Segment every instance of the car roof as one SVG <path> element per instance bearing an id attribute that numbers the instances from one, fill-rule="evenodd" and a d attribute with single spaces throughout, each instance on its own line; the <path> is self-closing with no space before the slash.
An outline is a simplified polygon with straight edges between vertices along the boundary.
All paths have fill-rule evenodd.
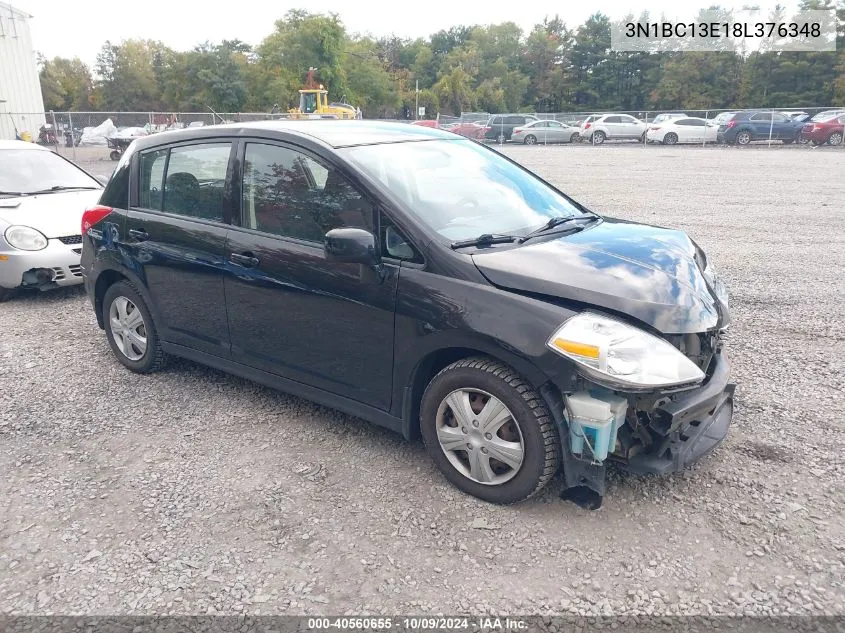
<path id="1" fill-rule="evenodd" d="M 50 151 L 48 148 L 32 143 L 19 140 L 0 140 L 0 150 L 27 150 Z"/>
<path id="2" fill-rule="evenodd" d="M 279 138 L 297 137 L 315 140 L 334 148 L 389 143 L 440 139 L 455 140 L 456 136 L 452 133 L 421 125 L 411 125 L 407 123 L 352 120 L 279 120 L 225 124 L 158 133 L 136 139 L 137 147 L 141 148 L 166 143 L 188 141 L 230 134 L 238 136 L 253 133 L 279 133 Z"/>

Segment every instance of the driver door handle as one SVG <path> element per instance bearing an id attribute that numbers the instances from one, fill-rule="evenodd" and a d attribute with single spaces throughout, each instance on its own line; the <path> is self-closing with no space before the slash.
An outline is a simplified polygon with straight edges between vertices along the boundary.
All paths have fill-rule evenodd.
<path id="1" fill-rule="evenodd" d="M 253 268 L 259 265 L 259 259 L 253 256 L 252 253 L 248 253 L 240 254 L 232 253 L 230 256 L 230 260 L 232 263 L 240 265 L 247 268 Z"/>

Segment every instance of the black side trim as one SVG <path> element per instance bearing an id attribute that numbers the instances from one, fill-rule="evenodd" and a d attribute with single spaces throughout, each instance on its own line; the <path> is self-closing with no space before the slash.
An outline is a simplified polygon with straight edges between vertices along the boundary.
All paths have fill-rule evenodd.
<path id="1" fill-rule="evenodd" d="M 317 388 L 210 354 L 172 343 L 162 342 L 161 347 L 167 353 L 194 361 L 302 398 L 365 420 L 399 433 L 403 432 L 403 420 L 378 409 Z"/>

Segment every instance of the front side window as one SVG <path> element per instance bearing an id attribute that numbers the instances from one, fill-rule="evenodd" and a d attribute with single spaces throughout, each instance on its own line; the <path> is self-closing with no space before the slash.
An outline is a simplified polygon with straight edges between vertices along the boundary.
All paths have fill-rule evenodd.
<path id="1" fill-rule="evenodd" d="M 524 234 L 544 224 L 552 217 L 584 215 L 577 206 L 532 174 L 509 161 L 494 151 L 471 141 L 456 139 L 352 147 L 342 150 L 352 162 L 374 180 L 378 181 L 403 201 L 407 209 L 446 240 L 470 239 L 484 233 Z"/>
<path id="2" fill-rule="evenodd" d="M 99 189 L 101 184 L 70 162 L 50 151 L 26 148 L 21 150 L 15 149 L 0 149 L 0 197 L 12 195 L 27 195 L 39 192 L 49 192 L 70 189 Z"/>
<path id="3" fill-rule="evenodd" d="M 245 226 L 262 232 L 314 242 L 322 242 L 326 233 L 333 228 L 350 227 L 373 231 L 373 207 L 365 197 L 336 169 L 295 150 L 280 146 L 249 142 L 246 147 L 244 164 L 243 205 Z"/>

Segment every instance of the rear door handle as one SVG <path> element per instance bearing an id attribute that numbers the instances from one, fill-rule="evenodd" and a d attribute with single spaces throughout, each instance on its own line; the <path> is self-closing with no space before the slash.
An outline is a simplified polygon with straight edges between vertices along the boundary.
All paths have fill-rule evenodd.
<path id="1" fill-rule="evenodd" d="M 234 253 L 230 255 L 230 262 L 240 265 L 244 267 L 251 268 L 258 266 L 259 262 L 259 259 L 255 257 L 250 253 L 242 254 L 236 254 Z"/>
<path id="2" fill-rule="evenodd" d="M 148 240 L 150 236 L 145 230 L 141 229 L 131 229 L 127 232 L 131 237 L 138 241 L 143 241 Z"/>

